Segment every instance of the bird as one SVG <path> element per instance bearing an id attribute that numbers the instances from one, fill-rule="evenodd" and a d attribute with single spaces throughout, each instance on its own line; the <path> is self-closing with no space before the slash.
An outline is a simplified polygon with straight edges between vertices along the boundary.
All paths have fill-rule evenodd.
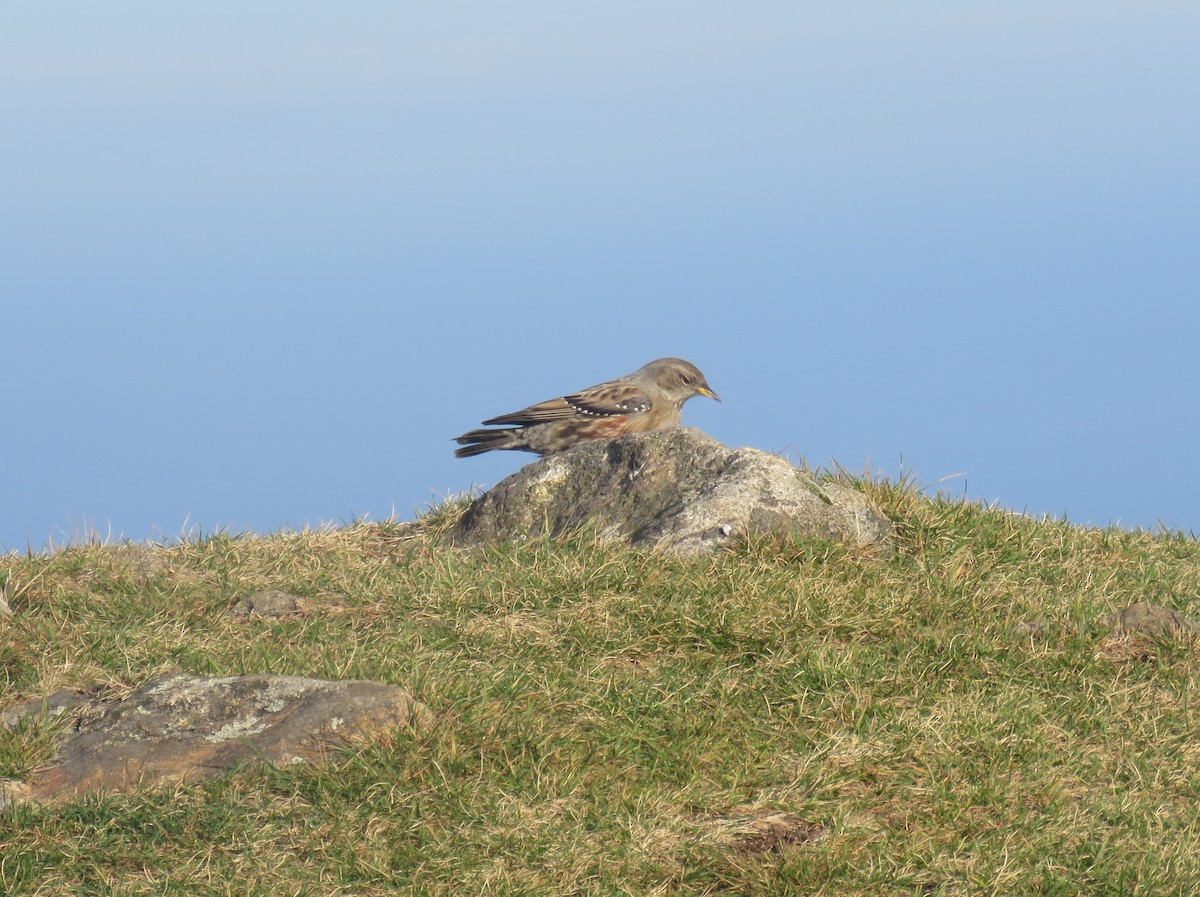
<path id="1" fill-rule="evenodd" d="M 681 423 L 681 407 L 690 398 L 700 395 L 720 401 L 698 368 L 683 359 L 668 357 L 654 360 L 628 375 L 483 421 L 483 426 L 514 425 L 495 429 L 473 429 L 453 439 L 462 446 L 455 451 L 455 457 L 470 457 L 494 450 L 522 450 L 544 455 L 559 452 L 584 442 L 614 438 L 626 434 L 673 428 Z"/>

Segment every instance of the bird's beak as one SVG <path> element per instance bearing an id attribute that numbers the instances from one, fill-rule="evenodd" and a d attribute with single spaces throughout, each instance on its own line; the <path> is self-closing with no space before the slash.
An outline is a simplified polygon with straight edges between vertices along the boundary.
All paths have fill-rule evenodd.
<path id="1" fill-rule="evenodd" d="M 720 402 L 721 400 L 718 395 L 706 386 L 701 386 L 698 390 L 699 394 L 710 398 Z"/>

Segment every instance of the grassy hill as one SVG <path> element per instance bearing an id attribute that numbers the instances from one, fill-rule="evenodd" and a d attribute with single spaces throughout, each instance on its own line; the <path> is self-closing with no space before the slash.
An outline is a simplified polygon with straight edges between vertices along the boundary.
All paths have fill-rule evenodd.
<path id="1" fill-rule="evenodd" d="M 29 894 L 523 894 L 1005 894 L 1200 894 L 1200 713 L 1196 640 L 1113 633 L 1105 618 L 1138 601 L 1195 613 L 1200 602 L 1200 544 L 1184 536 L 1086 529 L 923 496 L 899 484 L 863 483 L 875 502 L 898 525 L 898 551 L 886 557 L 809 539 L 762 538 L 715 557 L 688 561 L 597 545 L 587 536 L 467 554 L 439 545 L 438 534 L 462 508 L 441 508 L 416 527 L 380 523 L 261 538 L 217 535 L 154 551 L 132 546 L 79 546 L 45 556 L 0 558 L 0 580 L 14 615 L 0 622 L 0 707 L 69 685 L 97 686 L 119 696 L 168 667 L 204 674 L 259 672 L 382 680 L 412 689 L 437 715 L 436 726 L 356 747 L 327 767 L 249 768 L 198 787 L 92 797 L 65 806 L 0 810 L 0 894 Z M 20 776 L 46 757 L 54 733 L 28 726 L 0 734 L 0 775 Z M 283 589 L 311 599 L 305 612 L 277 619 L 235 617 L 226 611 L 255 590 Z"/>

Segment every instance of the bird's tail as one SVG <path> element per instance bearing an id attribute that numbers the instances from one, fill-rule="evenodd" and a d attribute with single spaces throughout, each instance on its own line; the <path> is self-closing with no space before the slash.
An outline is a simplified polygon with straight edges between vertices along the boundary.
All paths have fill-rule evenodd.
<path id="1" fill-rule="evenodd" d="M 521 427 L 513 428 L 481 429 L 473 430 L 455 438 L 456 442 L 463 446 L 455 451 L 455 456 L 460 458 L 478 455 L 492 450 L 505 449 L 519 449 L 524 447 L 517 437 L 525 429 Z"/>

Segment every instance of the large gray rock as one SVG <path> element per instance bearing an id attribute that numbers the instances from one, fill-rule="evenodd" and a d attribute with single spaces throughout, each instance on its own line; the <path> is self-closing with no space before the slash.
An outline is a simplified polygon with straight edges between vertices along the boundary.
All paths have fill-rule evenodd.
<path id="1" fill-rule="evenodd" d="M 393 727 L 424 724 L 429 712 L 403 688 L 369 681 L 329 681 L 268 674 L 209 678 L 176 673 L 151 682 L 121 701 L 88 700 L 80 693 L 59 693 L 44 702 L 34 702 L 6 723 L 14 724 L 29 713 L 69 713 L 76 727 L 64 737 L 50 763 L 37 769 L 25 782 L 0 782 L 0 803 L 21 801 L 44 802 L 66 800 L 98 789 L 119 790 L 165 782 L 190 782 L 220 774 L 246 761 L 265 761 L 279 765 L 324 759 L 336 747 Z"/>
<path id="2" fill-rule="evenodd" d="M 452 534 L 458 544 L 493 544 L 570 532 L 588 523 L 601 538 L 690 556 L 713 550 L 740 536 L 761 531 L 794 531 L 857 544 L 891 544 L 893 525 L 871 506 L 863 494 L 839 482 L 817 480 L 780 457 L 750 448 L 730 449 L 697 430 L 683 427 L 585 444 L 535 461 L 496 485 L 472 504 Z"/>

